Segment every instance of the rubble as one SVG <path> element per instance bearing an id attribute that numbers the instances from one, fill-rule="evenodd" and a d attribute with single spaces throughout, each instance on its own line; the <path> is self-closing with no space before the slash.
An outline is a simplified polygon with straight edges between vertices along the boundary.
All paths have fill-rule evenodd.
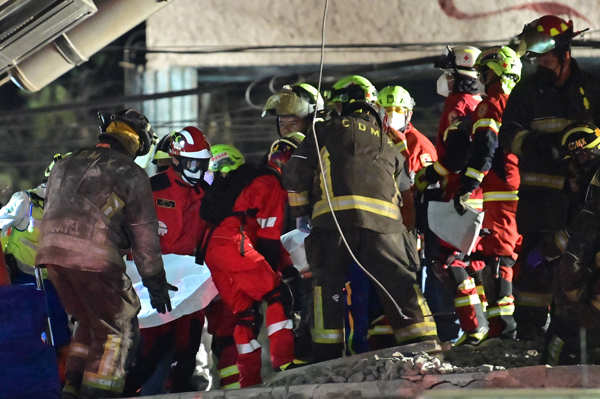
<path id="1" fill-rule="evenodd" d="M 420 347 L 416 344 L 396 348 L 343 358 L 311 365 L 277 375 L 264 385 L 271 387 L 302 384 L 351 383 L 370 381 L 386 381 L 415 376 L 470 373 L 486 373 L 518 367 L 539 365 L 542 341 L 518 341 L 495 338 L 487 340 L 478 346 L 465 345 L 452 348 L 444 352 L 434 347 Z"/>

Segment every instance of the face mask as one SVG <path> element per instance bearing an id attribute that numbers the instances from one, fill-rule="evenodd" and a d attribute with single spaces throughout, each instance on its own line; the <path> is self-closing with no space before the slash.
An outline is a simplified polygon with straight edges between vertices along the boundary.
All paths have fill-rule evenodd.
<path id="1" fill-rule="evenodd" d="M 449 75 L 448 73 L 444 73 L 438 78 L 436 83 L 437 87 L 437 94 L 442 95 L 440 96 L 446 97 L 450 94 L 451 90 L 449 82 Z"/>
<path id="2" fill-rule="evenodd" d="M 393 112 L 389 112 L 391 113 L 387 113 L 387 124 L 392 128 L 399 131 L 403 131 L 406 127 L 407 122 L 405 114 L 401 113 Z"/>
<path id="3" fill-rule="evenodd" d="M 537 80 L 545 85 L 554 85 L 554 84 L 557 80 L 557 78 L 553 70 L 550 69 L 545 67 L 539 66 L 538 67 L 536 73 L 536 78 Z"/>

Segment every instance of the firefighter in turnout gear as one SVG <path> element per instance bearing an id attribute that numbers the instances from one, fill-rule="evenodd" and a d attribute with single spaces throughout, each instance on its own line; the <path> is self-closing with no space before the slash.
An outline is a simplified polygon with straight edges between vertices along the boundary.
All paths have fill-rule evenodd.
<path id="1" fill-rule="evenodd" d="M 178 289 L 167 283 L 160 254 L 158 227 L 149 179 L 143 170 L 132 161 L 136 156 L 148 154 L 154 140 L 154 133 L 148 121 L 143 115 L 132 109 L 114 113 L 99 115 L 101 133 L 96 147 L 80 150 L 60 161 L 54 166 L 48 180 L 47 193 L 36 264 L 45 266 L 67 312 L 75 317 L 77 323 L 66 367 L 66 381 L 62 397 L 94 398 L 104 396 L 114 397 L 121 393 L 139 335 L 137 315 L 140 309 L 140 302 L 125 271 L 122 254 L 130 249 L 144 285 L 148 288 L 152 306 L 162 313 L 172 310 L 168 290 Z"/>
<path id="2" fill-rule="evenodd" d="M 498 135 L 502 120 L 502 115 L 511 91 L 519 80 L 522 67 L 520 59 L 510 47 L 492 47 L 482 52 L 478 58 L 476 65 L 487 94 L 475 110 L 472 131 L 471 154 L 461 178 L 461 185 L 454 202 L 458 212 L 463 212 L 465 205 L 460 201 L 479 185 L 483 190 L 483 209 L 485 213 L 483 227 L 487 234 L 483 236 L 471 258 L 471 264 L 475 270 L 483 270 L 488 303 L 487 314 L 489 321 L 489 337 L 513 337 L 516 333 L 516 325 L 513 318 L 514 308 L 514 298 L 512 292 L 513 267 L 517 257 L 516 246 L 520 238 L 516 222 L 516 213 L 518 200 L 519 176 L 517 156 L 498 146 Z M 479 326 L 474 334 L 480 334 L 487 324 L 480 319 L 479 307 L 474 304 L 463 308 L 474 314 Z"/>
<path id="3" fill-rule="evenodd" d="M 523 238 L 521 255 L 518 261 L 519 271 L 515 283 L 516 310 L 515 315 L 519 337 L 530 339 L 543 333 L 551 301 L 552 269 L 560 253 L 555 244 L 555 233 L 564 229 L 568 222 L 571 207 L 566 179 L 566 170 L 560 155 L 560 132 L 573 122 L 592 121 L 598 124 L 600 120 L 600 87 L 598 80 L 581 70 L 570 52 L 571 39 L 578 33 L 573 31 L 572 21 L 566 21 L 556 16 L 546 15 L 527 24 L 514 43 L 520 54 L 533 58 L 537 65 L 536 73 L 516 85 L 507 103 L 503 118 L 504 122 L 500 132 L 500 141 L 505 142 L 518 157 L 521 180 L 517 213 L 517 223 Z"/>
<path id="4" fill-rule="evenodd" d="M 324 101 L 321 95 L 316 88 L 307 83 L 298 83 L 291 85 L 284 85 L 282 89 L 268 98 L 263 109 L 262 116 L 273 115 L 277 117 L 277 124 L 278 134 L 283 137 L 296 132 L 307 133 L 311 127 L 314 112 L 323 110 L 324 106 Z"/>
<path id="5" fill-rule="evenodd" d="M 335 227 L 326 196 L 327 191 L 342 229 L 351 247 L 356 253 L 358 259 L 392 295 L 407 317 L 402 317 L 388 298 L 378 289 L 378 294 L 399 344 L 437 338 L 434 322 L 416 281 L 416 272 L 410 263 L 405 246 L 406 227 L 402 224 L 400 191 L 410 189 L 410 184 L 404 177 L 401 188 L 396 181 L 396 177 L 405 176 L 403 156 L 383 132 L 379 112 L 375 107 L 376 91 L 372 84 L 364 77 L 353 75 L 341 79 L 335 83 L 329 97 L 338 110 L 330 119 L 315 126 L 325 179 L 320 172 L 314 140 L 310 135 L 294 153 L 284 169 L 284 186 L 298 199 L 290 209 L 297 215 L 310 215 L 313 227 L 305 242 L 308 260 L 313 273 L 314 295 L 314 311 L 312 335 L 314 360 L 319 361 L 340 357 L 344 346 L 343 318 L 344 300 L 344 283 L 352 261 Z M 371 171 L 370 179 L 364 179 L 364 170 Z"/>
<path id="6" fill-rule="evenodd" d="M 600 128 L 590 122 L 570 125 L 561 133 L 561 155 L 565 156 L 575 174 L 575 182 L 570 182 L 570 186 L 577 185 L 579 195 L 577 199 L 579 211 L 563 234 L 567 240 L 566 249 L 555 269 L 555 286 L 551 320 L 546 336 L 546 343 L 542 361 L 549 365 L 591 363 L 600 364 L 600 242 L 598 217 L 600 213 Z M 585 335 L 585 345 L 581 340 Z"/>
<path id="7" fill-rule="evenodd" d="M 204 199 L 201 208 L 201 215 L 210 225 L 202 241 L 202 247 L 197 255 L 198 263 L 203 257 L 211 271 L 213 280 L 224 302 L 234 312 L 236 323 L 233 336 L 238 352 L 237 363 L 240 375 L 241 388 L 261 384 L 261 348 L 256 338 L 262 323 L 258 306 L 263 301 L 267 301 L 266 326 L 270 344 L 271 363 L 274 369 L 283 370 L 298 366 L 294 353 L 293 321 L 288 317 L 292 300 L 289 288 L 282 282 L 277 270 L 281 263 L 282 246 L 280 241 L 287 196 L 280 183 L 278 170 L 285 156 L 276 151 L 270 153 L 268 164 L 257 168 L 246 163 L 242 154 L 233 146 L 221 144 L 212 147 L 212 156 L 209 167 L 215 174 L 214 182 Z"/>

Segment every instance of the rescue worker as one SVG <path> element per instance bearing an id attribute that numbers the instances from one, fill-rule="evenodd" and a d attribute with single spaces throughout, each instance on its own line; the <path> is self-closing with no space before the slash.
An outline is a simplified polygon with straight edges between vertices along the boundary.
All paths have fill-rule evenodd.
<path id="1" fill-rule="evenodd" d="M 36 286 L 35 269 L 35 259 L 39 243 L 39 237 L 46 193 L 46 185 L 48 177 L 55 163 L 63 158 L 63 154 L 55 154 L 51 162 L 44 172 L 44 176 L 41 184 L 34 188 L 14 193 L 7 204 L 0 211 L 0 230 L 2 247 L 11 276 L 12 284 Z M 46 269 L 41 269 L 41 276 L 44 280 L 44 286 L 48 308 L 48 312 L 51 322 L 53 339 L 53 343 L 57 353 L 60 377 L 64 380 L 64 366 L 71 334 L 67 315 L 54 286 L 48 279 Z"/>
<path id="2" fill-rule="evenodd" d="M 577 184 L 579 211 L 565 232 L 568 237 L 567 247 L 555 270 L 555 285 L 551 320 L 546 336 L 545 348 L 541 362 L 552 365 L 567 364 L 600 363 L 600 258 L 599 254 L 600 244 L 598 215 L 600 210 L 600 129 L 591 122 L 572 124 L 565 128 L 561 135 L 561 155 L 565 155 L 576 174 L 576 182 L 569 182 Z"/>
<path id="3" fill-rule="evenodd" d="M 415 102 L 408 91 L 400 86 L 387 86 L 379 92 L 377 101 L 383 115 L 383 129 L 405 158 L 405 169 L 409 174 L 411 182 L 416 172 L 437 160 L 437 156 L 433 145 L 428 138 L 415 128 L 411 121 Z M 353 263 L 351 267 L 349 284 L 346 284 L 346 290 L 352 292 L 348 296 L 350 303 L 352 323 L 353 327 L 349 327 L 349 318 L 346 323 L 346 341 L 353 341 L 347 345 L 354 354 L 395 345 L 394 332 L 383 312 L 373 284 L 359 267 Z M 419 218 L 416 210 L 412 187 L 401 192 L 402 202 L 401 212 L 403 221 L 408 231 L 405 237 L 405 243 L 411 264 L 417 271 L 419 262 L 417 231 L 417 223 Z M 363 319 L 368 315 L 367 321 L 368 333 Z M 420 225 L 419 231 L 423 231 Z"/>
<path id="4" fill-rule="evenodd" d="M 553 15 L 544 15 L 526 25 L 514 45 L 521 54 L 534 59 L 537 65 L 536 73 L 519 83 L 512 92 L 505 109 L 499 139 L 518 156 L 521 180 L 517 213 L 517 223 L 523 239 L 519 271 L 515 284 L 516 307 L 515 314 L 519 337 L 529 339 L 540 337 L 546 324 L 551 299 L 552 269 L 560 253 L 555 244 L 555 235 L 567 225 L 570 205 L 568 191 L 565 183 L 566 171 L 559 156 L 560 132 L 571 123 L 589 121 L 600 123 L 600 86 L 597 79 L 581 70 L 570 51 L 572 38 L 578 34 L 573 29 L 573 23 Z M 560 242 L 565 239 L 556 237 Z"/>
<path id="5" fill-rule="evenodd" d="M 278 166 L 273 161 L 259 169 L 247 164 L 242 154 L 233 145 L 213 145 L 209 169 L 215 173 L 215 180 L 203 200 L 201 207 L 201 215 L 210 225 L 202 242 L 201 250 L 197 255 L 197 262 L 205 260 L 211 272 L 213 280 L 224 302 L 234 313 L 236 320 L 233 337 L 238 351 L 237 364 L 240 377 L 239 381 L 241 388 L 261 384 L 261 347 L 256 338 L 262 322 L 258 307 L 262 301 L 267 301 L 266 326 L 270 344 L 271 363 L 274 370 L 283 370 L 295 367 L 300 363 L 294 357 L 293 321 L 288 317 L 292 299 L 289 289 L 283 284 L 279 275 L 276 271 L 281 261 L 282 247 L 280 239 L 287 197 L 279 181 Z M 269 159 L 281 157 L 278 153 L 269 155 Z"/>
<path id="6" fill-rule="evenodd" d="M 474 254 L 470 256 L 472 269 L 481 270 L 485 268 L 484 273 L 490 276 L 486 285 L 486 297 L 488 301 L 487 314 L 489 321 L 489 337 L 499 337 L 514 338 L 516 334 L 516 325 L 513 317 L 514 309 L 514 298 L 512 292 L 513 267 L 517 258 L 516 246 L 520 238 L 516 222 L 519 182 L 518 157 L 498 146 L 498 135 L 502 120 L 502 115 L 511 91 L 520 79 L 522 64 L 516 53 L 508 45 L 484 50 L 477 59 L 476 66 L 486 91 L 483 101 L 477 106 L 473 119 L 471 153 L 460 179 L 460 187 L 454 199 L 455 207 L 459 213 L 464 213 L 472 192 L 480 186 L 483 190 L 483 209 L 485 214 L 482 228 L 488 233 L 481 238 Z M 457 278 L 458 272 L 462 273 L 458 279 L 460 296 L 465 302 L 457 311 L 462 322 L 466 316 L 475 323 L 474 329 L 465 329 L 465 339 L 477 343 L 484 339 L 487 327 L 480 307 L 470 299 L 469 280 L 465 269 L 453 270 L 453 275 Z"/>
<path id="7" fill-rule="evenodd" d="M 482 99 L 481 94 L 483 89 L 480 84 L 475 66 L 476 61 L 481 52 L 478 48 L 471 46 L 455 46 L 446 48 L 442 55 L 435 63 L 435 67 L 442 69 L 444 73 L 437 79 L 437 93 L 445 98 L 444 105 L 438 128 L 437 138 L 435 146 L 440 159 L 445 158 L 447 150 L 443 132 L 458 119 L 470 116 Z"/>
<path id="8" fill-rule="evenodd" d="M 435 146 L 438 158 L 433 164 L 421 169 L 415 178 L 415 186 L 425 209 L 429 201 L 451 200 L 458 188 L 460 171 L 465 165 L 470 143 L 471 116 L 482 98 L 480 94 L 482 90 L 475 67 L 476 60 L 481 52 L 478 48 L 470 46 L 455 46 L 446 48 L 442 55 L 434 64 L 437 68 L 441 68 L 444 72 L 437 80 L 437 93 L 445 98 L 443 111 L 439 122 L 437 138 Z M 458 337 L 459 329 L 453 303 L 454 284 L 448 276 L 446 260 L 456 251 L 451 245 L 442 241 L 429 230 L 428 222 L 424 222 L 424 232 L 425 261 L 427 266 L 424 292 L 429 305 L 434 313 L 439 336 L 442 341 L 451 341 Z M 476 209 L 482 209 L 482 190 L 474 190 L 469 204 Z"/>
<path id="9" fill-rule="evenodd" d="M 147 154 L 153 144 L 154 133 L 146 117 L 131 108 L 114 113 L 99 113 L 100 133 L 96 147 L 83 149 L 60 161 L 54 166 L 48 180 L 47 193 L 36 264 L 47 268 L 49 278 L 54 285 L 65 308 L 77 321 L 66 367 L 66 381 L 62 397 L 90 398 L 118 396 L 123 390 L 125 379 L 139 334 L 137 319 L 140 303 L 125 270 L 122 253 L 130 249 L 144 285 L 149 289 L 151 305 L 161 313 L 170 311 L 171 307 L 168 291 L 178 289 L 167 283 L 161 258 L 156 213 L 151 200 L 151 189 L 147 174 L 132 161 L 137 156 Z"/>
<path id="10" fill-rule="evenodd" d="M 303 82 L 291 85 L 284 85 L 282 89 L 268 98 L 263 109 L 262 117 L 269 115 L 273 115 L 277 117 L 277 130 L 280 137 L 284 137 L 295 132 L 307 133 L 311 127 L 313 116 L 315 111 L 320 111 L 324 109 L 324 102 L 322 97 L 318 90 L 311 85 Z"/>
<path id="11" fill-rule="evenodd" d="M 400 191 L 410 189 L 410 184 L 405 177 L 400 187 L 395 178 L 403 173 L 404 157 L 395 148 L 391 139 L 382 133 L 381 118 L 376 104 L 377 92 L 373 85 L 364 77 L 352 75 L 340 79 L 333 86 L 329 97 L 337 109 L 330 119 L 316 125 L 321 161 L 325 178 L 320 173 L 314 140 L 310 134 L 292 156 L 284 171 L 284 186 L 300 199 L 290 209 L 299 217 L 307 217 L 311 211 L 312 230 L 305 241 L 308 260 L 313 273 L 314 295 L 313 357 L 317 362 L 342 356 L 344 344 L 343 320 L 344 284 L 352 260 L 338 233 L 331 216 L 326 195 L 330 197 L 335 213 L 344 234 L 359 260 L 392 295 L 401 308 L 402 316 L 388 297 L 378 290 L 378 294 L 399 344 L 437 338 L 434 324 L 416 281 L 416 273 L 409 261 L 405 245 L 406 227 L 402 224 Z M 365 170 L 372 173 L 365 180 Z"/>
<path id="12" fill-rule="evenodd" d="M 204 222 L 200 217 L 200 206 L 205 193 L 209 186 L 204 179 L 211 155 L 209 143 L 201 130 L 193 126 L 188 126 L 163 138 L 163 143 L 168 143 L 168 147 L 157 148 L 157 152 L 166 150 L 171 163 L 164 172 L 156 174 L 150 179 L 158 222 L 158 233 L 160 240 L 162 254 L 195 255 L 196 249 L 205 228 Z M 190 380 L 196 367 L 196 355 L 199 349 L 205 318 L 205 310 L 203 309 L 162 325 L 141 330 L 141 354 L 128 380 L 126 392 L 133 395 L 152 374 L 162 359 L 170 350 L 174 351 L 170 377 L 170 392 L 183 392 L 195 390 Z M 213 345 L 220 348 L 219 353 L 226 353 L 225 357 L 217 357 L 217 367 L 218 371 L 235 365 L 235 348 L 225 348 L 232 345 L 231 332 L 225 336 L 213 336 Z M 228 319 L 225 307 L 220 307 L 224 325 Z M 230 378 L 227 385 L 236 383 L 238 379 Z M 216 313 L 210 313 L 214 317 L 221 316 Z M 145 390 L 144 394 L 153 393 Z M 238 376 L 234 373 L 231 377 Z"/>

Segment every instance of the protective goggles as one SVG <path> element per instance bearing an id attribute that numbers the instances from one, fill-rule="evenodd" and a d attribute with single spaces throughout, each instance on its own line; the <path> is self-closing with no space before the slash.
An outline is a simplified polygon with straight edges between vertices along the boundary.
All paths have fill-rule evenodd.
<path id="1" fill-rule="evenodd" d="M 395 113 L 403 114 L 407 115 L 410 111 L 408 108 L 400 106 L 388 106 L 390 107 L 385 107 L 385 112 L 388 113 L 394 112 Z"/>
<path id="2" fill-rule="evenodd" d="M 264 107 L 262 116 L 268 114 L 279 115 L 292 115 L 304 118 L 308 116 L 310 112 L 310 103 L 305 99 L 301 97 L 293 91 L 289 90 L 284 90 L 269 97 Z"/>
<path id="3" fill-rule="evenodd" d="M 201 158 L 203 159 L 196 158 L 178 157 L 182 168 L 192 173 L 195 173 L 199 171 L 204 171 L 208 170 L 209 163 L 210 159 L 206 158 Z"/>

